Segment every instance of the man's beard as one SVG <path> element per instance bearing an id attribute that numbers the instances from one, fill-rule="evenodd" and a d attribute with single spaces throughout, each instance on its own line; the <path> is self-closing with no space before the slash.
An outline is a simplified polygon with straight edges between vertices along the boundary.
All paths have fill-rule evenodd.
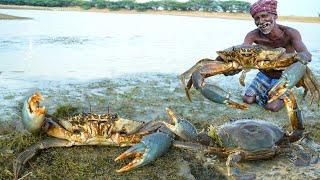
<path id="1" fill-rule="evenodd" d="M 259 30 L 264 34 L 269 34 L 272 30 L 273 29 L 275 24 L 275 20 L 273 18 L 271 22 L 265 22 L 263 23 L 258 25 Z"/>

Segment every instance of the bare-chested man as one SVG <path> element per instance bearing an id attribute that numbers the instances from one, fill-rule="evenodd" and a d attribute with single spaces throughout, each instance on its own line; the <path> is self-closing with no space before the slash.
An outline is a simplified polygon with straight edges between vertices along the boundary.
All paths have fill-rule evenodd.
<path id="1" fill-rule="evenodd" d="M 285 48 L 287 53 L 293 52 L 297 52 L 301 61 L 306 63 L 311 61 L 311 55 L 302 41 L 300 33 L 296 29 L 281 25 L 276 23 L 277 17 L 277 0 L 259 0 L 251 6 L 250 11 L 251 14 L 257 27 L 258 28 L 248 33 L 245 38 L 243 44 L 254 44 L 252 43 L 263 45 L 274 48 L 282 47 Z M 282 71 L 276 70 L 260 70 L 260 71 L 247 89 L 243 98 L 244 102 L 251 104 L 255 102 L 269 110 L 274 111 L 279 111 L 283 107 L 284 103 L 281 99 L 276 100 L 271 103 L 267 103 L 268 99 L 268 92 L 271 88 L 278 80 L 282 73 Z"/>

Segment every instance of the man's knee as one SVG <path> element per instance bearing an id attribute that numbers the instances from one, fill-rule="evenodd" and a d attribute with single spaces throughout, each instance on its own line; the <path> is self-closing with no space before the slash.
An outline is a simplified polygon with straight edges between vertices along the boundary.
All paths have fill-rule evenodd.
<path id="1" fill-rule="evenodd" d="M 271 103 L 268 103 L 265 107 L 265 109 L 275 112 L 279 111 L 283 106 L 284 104 L 283 100 L 276 100 Z"/>
<path id="2" fill-rule="evenodd" d="M 256 102 L 256 100 L 255 96 L 249 96 L 245 95 L 244 97 L 243 95 L 243 101 L 248 104 L 252 104 Z"/>

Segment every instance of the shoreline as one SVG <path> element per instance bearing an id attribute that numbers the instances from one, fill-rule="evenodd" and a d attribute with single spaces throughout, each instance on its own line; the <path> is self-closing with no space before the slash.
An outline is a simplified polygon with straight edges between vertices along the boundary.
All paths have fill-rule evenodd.
<path id="1" fill-rule="evenodd" d="M 15 16 L 6 14 L 0 13 L 0 20 L 26 20 L 31 19 L 33 18 L 25 17 Z M 0 73 L 1 75 L 1 71 Z"/>
<path id="2" fill-rule="evenodd" d="M 223 19 L 244 20 L 252 20 L 252 18 L 250 14 L 238 13 L 233 13 L 211 12 L 189 11 L 156 11 L 150 10 L 144 11 L 126 10 L 124 9 L 113 11 L 106 9 L 102 9 L 92 8 L 88 10 L 85 10 L 80 7 L 51 7 L 29 6 L 6 5 L 5 5 L 0 5 L 0 9 L 15 9 L 34 10 L 38 10 L 61 11 L 73 11 L 90 12 L 107 13 L 130 14 L 149 14 L 162 15 L 183 16 L 192 17 L 215 18 Z M 279 16 L 278 19 L 280 21 L 299 22 L 310 23 L 320 23 L 320 17 L 314 17 L 294 16 Z M 1 17 L 0 15 L 0 19 L 2 19 Z"/>

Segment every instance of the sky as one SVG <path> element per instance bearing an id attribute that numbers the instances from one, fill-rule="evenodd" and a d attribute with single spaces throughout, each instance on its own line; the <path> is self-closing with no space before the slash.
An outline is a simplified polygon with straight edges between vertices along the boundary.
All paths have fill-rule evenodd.
<path id="1" fill-rule="evenodd" d="M 291 15 L 298 16 L 311 16 L 318 17 L 320 13 L 320 0 L 278 0 L 278 15 L 283 16 L 293 16 Z M 250 2 L 251 4 L 257 1 L 258 0 L 242 0 L 245 1 Z M 151 0 L 135 0 L 138 2 L 144 2 L 149 1 Z M 175 1 L 185 2 L 189 0 L 187 0 L 177 0 Z"/>
<path id="2" fill-rule="evenodd" d="M 290 15 L 299 16 L 313 16 L 318 17 L 320 13 L 320 0 L 278 0 L 278 15 L 283 16 L 292 16 Z M 256 0 L 244 0 L 251 3 L 257 2 L 256 1 Z"/>

